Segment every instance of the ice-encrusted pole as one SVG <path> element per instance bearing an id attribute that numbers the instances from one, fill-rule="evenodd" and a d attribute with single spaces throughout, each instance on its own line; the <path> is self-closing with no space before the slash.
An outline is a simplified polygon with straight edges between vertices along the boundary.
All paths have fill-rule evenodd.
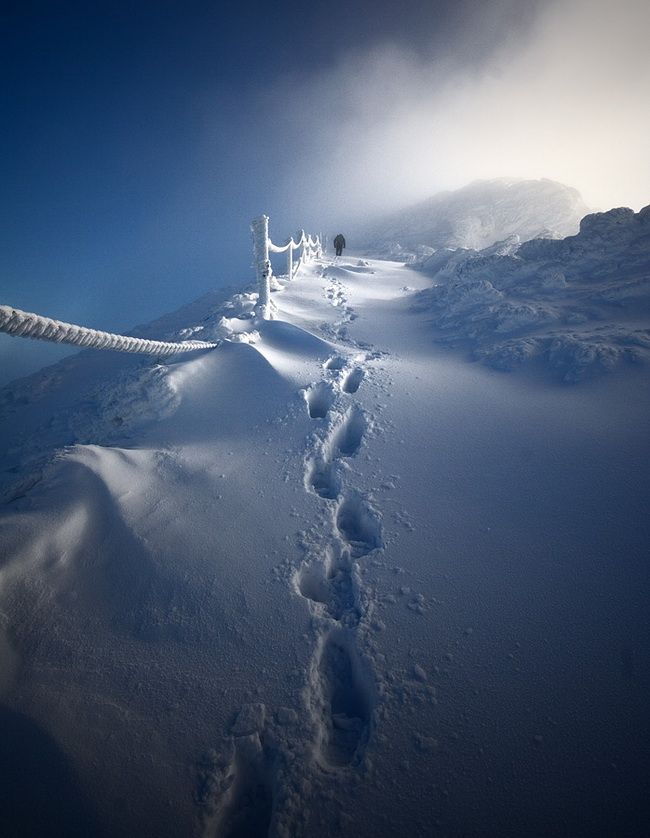
<path id="1" fill-rule="evenodd" d="M 300 229 L 298 232 L 298 242 L 301 247 L 299 262 L 299 266 L 303 266 L 307 261 L 307 238 L 304 229 Z"/>
<path id="2" fill-rule="evenodd" d="M 293 239 L 290 239 L 289 244 L 287 251 L 287 274 L 288 280 L 293 280 Z"/>
<path id="3" fill-rule="evenodd" d="M 263 214 L 251 221 L 251 230 L 253 238 L 254 265 L 258 282 L 258 302 L 256 308 L 256 315 L 262 319 L 270 319 L 270 281 L 272 269 L 269 257 L 268 230 L 269 217 Z"/>

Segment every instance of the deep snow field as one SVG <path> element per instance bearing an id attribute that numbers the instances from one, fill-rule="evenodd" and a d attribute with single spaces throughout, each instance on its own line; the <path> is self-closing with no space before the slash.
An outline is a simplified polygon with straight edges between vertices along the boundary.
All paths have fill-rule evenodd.
<path id="1" fill-rule="evenodd" d="M 151 326 L 149 336 L 225 340 L 218 349 L 168 361 L 85 351 L 3 390 L 0 430 L 3 441 L 0 590 L 0 693 L 6 737 L 0 756 L 0 825 L 3 835 L 207 836 L 640 836 L 648 826 L 650 644 L 648 530 L 650 376 L 645 365 L 626 367 L 570 385 L 533 371 L 508 373 L 470 362 L 464 353 L 433 343 L 430 307 L 415 304 L 432 279 L 396 262 L 365 261 L 349 257 L 312 262 L 291 282 L 277 282 L 275 318 L 252 331 L 253 294 L 210 295 Z"/>

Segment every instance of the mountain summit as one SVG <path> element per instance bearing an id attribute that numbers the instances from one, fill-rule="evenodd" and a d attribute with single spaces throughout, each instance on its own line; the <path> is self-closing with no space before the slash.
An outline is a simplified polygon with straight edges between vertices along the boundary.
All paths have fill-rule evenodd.
<path id="1" fill-rule="evenodd" d="M 458 190 L 442 192 L 422 202 L 395 212 L 370 224 L 360 231 L 359 238 L 368 250 L 398 258 L 401 252 L 404 257 L 421 246 L 433 248 L 464 248 L 481 250 L 497 242 L 516 236 L 522 242 L 538 237 L 559 238 L 578 233 L 580 220 L 590 211 L 577 190 L 552 180 L 517 180 L 500 178 L 491 180 L 478 180 Z"/>

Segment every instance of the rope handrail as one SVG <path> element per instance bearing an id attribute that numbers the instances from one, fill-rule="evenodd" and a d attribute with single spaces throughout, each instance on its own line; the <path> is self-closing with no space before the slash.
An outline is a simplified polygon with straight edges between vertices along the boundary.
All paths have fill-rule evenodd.
<path id="1" fill-rule="evenodd" d="M 15 337 L 23 337 L 73 345 L 85 348 L 92 348 L 161 356 L 168 356 L 180 353 L 217 348 L 222 341 L 213 342 L 192 340 L 182 341 L 162 341 L 106 332 L 49 318 L 32 312 L 28 312 L 6 305 L 0 305 L 0 331 Z M 293 279 L 300 267 L 315 256 L 323 255 L 320 237 L 313 238 L 301 230 L 296 242 L 292 236 L 284 246 L 275 245 L 268 236 L 268 216 L 262 215 L 250 224 L 253 237 L 255 265 L 259 286 L 256 314 L 260 319 L 267 319 L 271 316 L 270 281 L 273 275 L 268 252 L 287 253 L 287 278 Z M 293 251 L 301 249 L 300 257 L 294 265 Z"/>
<path id="2" fill-rule="evenodd" d="M 279 254 L 285 252 L 290 248 L 294 250 L 298 249 L 306 243 L 311 249 L 321 249 L 321 244 L 320 239 L 317 235 L 316 239 L 312 239 L 311 235 L 307 236 L 306 237 L 303 230 L 301 239 L 297 242 L 294 241 L 293 237 L 283 246 L 276 245 L 268 238 L 268 247 L 271 252 Z"/>
<path id="3" fill-rule="evenodd" d="M 296 249 L 293 239 L 291 239 L 286 245 L 281 247 L 276 245 L 269 239 L 268 246 L 270 252 L 277 253 L 281 253 L 286 252 L 289 248 Z"/>
<path id="4" fill-rule="evenodd" d="M 270 296 L 271 282 L 273 274 L 269 253 L 287 253 L 287 277 L 290 281 L 305 263 L 315 256 L 320 257 L 322 253 L 322 246 L 320 236 L 313 237 L 306 234 L 304 230 L 300 230 L 297 243 L 292 236 L 287 243 L 281 246 L 273 243 L 268 234 L 269 216 L 263 215 L 251 221 L 251 231 L 253 238 L 254 267 L 257 275 L 259 290 L 256 311 L 258 317 L 262 319 L 269 319 L 272 313 Z M 294 265 L 293 251 L 302 248 L 301 255 Z"/>
<path id="5" fill-rule="evenodd" d="M 53 342 L 70 344 L 85 348 L 112 350 L 130 353 L 147 354 L 166 356 L 184 352 L 216 348 L 221 342 L 211 342 L 190 340 L 181 342 L 161 341 L 122 335 L 101 331 L 60 321 L 4 305 L 0 305 L 0 331 L 13 336 L 25 337 Z"/>

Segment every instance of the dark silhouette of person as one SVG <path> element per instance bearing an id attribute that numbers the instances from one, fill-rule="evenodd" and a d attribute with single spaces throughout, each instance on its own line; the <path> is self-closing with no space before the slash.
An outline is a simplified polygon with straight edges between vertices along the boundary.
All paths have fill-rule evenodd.
<path id="1" fill-rule="evenodd" d="M 337 257 L 342 255 L 342 251 L 346 246 L 346 242 L 344 236 L 340 233 L 336 235 L 333 241 Z"/>

